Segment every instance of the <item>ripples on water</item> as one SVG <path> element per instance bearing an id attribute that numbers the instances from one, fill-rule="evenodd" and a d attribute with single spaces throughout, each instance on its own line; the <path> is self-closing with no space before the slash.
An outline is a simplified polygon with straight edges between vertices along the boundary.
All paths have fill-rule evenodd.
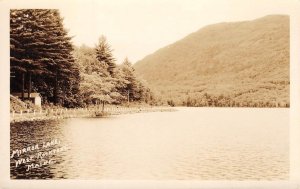
<path id="1" fill-rule="evenodd" d="M 28 171 L 22 166 L 15 168 L 14 159 L 11 159 L 11 178 L 18 179 L 58 179 L 62 178 L 73 179 L 157 179 L 218 180 L 269 180 L 288 179 L 289 163 L 288 109 L 233 109 L 211 108 L 181 108 L 177 112 L 162 112 L 121 115 L 108 118 L 85 118 L 54 121 L 15 123 L 11 125 L 11 149 L 21 149 L 30 145 L 37 144 L 54 139 L 59 139 L 62 145 L 68 145 L 68 150 L 51 156 L 57 163 Z"/>

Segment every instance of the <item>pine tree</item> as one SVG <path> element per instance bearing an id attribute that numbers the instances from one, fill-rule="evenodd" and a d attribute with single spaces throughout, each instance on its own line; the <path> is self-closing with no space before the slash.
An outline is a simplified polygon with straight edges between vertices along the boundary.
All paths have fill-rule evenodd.
<path id="1" fill-rule="evenodd" d="M 32 74 L 32 80 L 29 84 L 28 92 L 30 92 L 31 84 L 32 82 L 34 84 L 33 89 L 44 94 L 45 98 L 58 104 L 60 98 L 68 104 L 68 100 L 74 103 L 74 99 L 78 91 L 79 83 L 78 77 L 79 71 L 74 63 L 74 59 L 71 53 L 73 49 L 71 42 L 71 37 L 68 37 L 67 32 L 63 26 L 63 21 L 59 14 L 59 10 L 49 9 L 20 9 L 20 10 L 11 10 L 11 29 L 10 33 L 11 41 L 11 70 L 22 73 L 26 72 L 29 73 L 29 80 Z M 11 82 L 14 90 L 19 90 L 20 77 L 17 77 L 17 79 Z"/>
<path id="2" fill-rule="evenodd" d="M 124 88 L 120 89 L 122 91 L 120 91 L 122 95 L 126 96 L 127 101 L 133 100 L 134 88 L 136 88 L 135 76 L 134 75 L 134 70 L 132 66 L 131 61 L 130 63 L 127 57 L 126 57 L 123 62 L 121 66 L 121 69 L 123 73 L 126 84 Z"/>
<path id="3" fill-rule="evenodd" d="M 106 37 L 105 36 L 101 36 L 99 39 L 98 43 L 95 49 L 96 49 L 96 57 L 100 63 L 105 64 L 108 66 L 108 72 L 110 73 L 111 77 L 113 77 L 115 76 L 115 72 L 116 66 L 115 59 L 112 54 L 112 50 L 110 46 L 107 41 Z"/>
<path id="4" fill-rule="evenodd" d="M 116 103 L 116 98 L 120 95 L 114 91 L 116 86 L 115 79 L 111 77 L 108 71 L 108 64 L 101 62 L 100 63 L 96 57 L 96 50 L 85 46 L 81 46 L 83 47 L 78 48 L 74 51 L 74 55 L 76 58 L 76 63 L 80 69 L 80 92 L 82 96 L 83 102 L 86 104 L 98 104 L 102 103 L 103 107 L 105 103 Z"/>
<path id="5" fill-rule="evenodd" d="M 122 64 L 122 72 L 123 70 L 125 80 L 127 80 L 126 88 L 122 91 L 122 94 L 127 93 L 129 102 L 130 101 L 137 101 L 141 100 L 142 95 L 142 91 L 143 87 L 142 84 L 136 77 L 134 67 L 133 69 L 131 62 L 126 57 Z"/>
<path id="6" fill-rule="evenodd" d="M 52 64 L 48 64 L 48 69 L 53 73 L 54 79 L 54 102 L 57 103 L 61 100 L 63 100 L 66 106 L 73 106 L 76 101 L 78 91 L 79 87 L 79 69 L 75 63 L 72 53 L 73 49 L 71 42 L 71 37 L 69 37 L 67 32 L 63 26 L 63 19 L 61 18 L 58 10 L 51 10 L 51 13 L 48 18 L 50 19 L 52 23 L 46 26 L 48 33 L 48 38 L 47 38 L 49 46 L 48 50 L 52 50 L 51 51 L 50 57 L 46 52 L 45 56 L 49 56 L 52 61 Z"/>
<path id="7" fill-rule="evenodd" d="M 29 43 L 33 44 L 37 44 L 42 34 L 34 31 L 36 31 L 38 27 L 37 16 L 34 12 L 29 9 L 22 9 L 18 10 L 11 10 L 10 19 L 10 51 L 11 71 L 16 77 L 11 80 L 11 90 L 17 92 L 22 91 L 22 99 L 24 99 L 24 81 L 26 74 L 28 78 L 28 89 L 27 91 L 29 95 L 31 91 L 31 78 L 32 74 L 41 74 L 47 72 L 44 65 L 40 63 L 39 59 L 35 54 L 31 52 L 31 49 L 26 46 Z"/>

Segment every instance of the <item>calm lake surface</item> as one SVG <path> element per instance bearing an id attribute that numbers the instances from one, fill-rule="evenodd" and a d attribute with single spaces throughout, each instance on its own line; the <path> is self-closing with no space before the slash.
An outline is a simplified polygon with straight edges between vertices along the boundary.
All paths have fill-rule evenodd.
<path id="1" fill-rule="evenodd" d="M 271 180 L 288 179 L 289 167 L 289 116 L 288 109 L 254 109 L 236 108 L 232 109 L 218 108 L 178 108 L 176 112 L 161 112 L 120 115 L 107 118 L 80 118 L 55 121 L 49 121 L 18 123 L 11 124 L 11 151 L 28 147 L 34 145 L 38 145 L 38 149 L 32 149 L 11 159 L 11 178 L 18 179 L 152 179 L 158 180 L 162 179 L 213 180 Z M 33 159 L 16 167 L 15 161 L 32 155 Z M 50 159 L 52 163 L 26 170 L 31 163 L 38 164 Z M 42 144 L 52 140 L 60 143 L 54 143 L 43 148 Z M 53 154 L 46 153 L 52 150 Z"/>

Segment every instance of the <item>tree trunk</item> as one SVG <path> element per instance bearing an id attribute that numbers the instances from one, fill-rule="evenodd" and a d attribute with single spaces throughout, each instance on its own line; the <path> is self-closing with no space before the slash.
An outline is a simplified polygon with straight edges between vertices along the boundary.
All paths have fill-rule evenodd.
<path id="1" fill-rule="evenodd" d="M 105 102 L 103 100 L 102 105 L 102 112 L 104 112 L 104 106 Z"/>
<path id="2" fill-rule="evenodd" d="M 57 105 L 58 101 L 58 70 L 56 70 L 55 80 L 54 91 L 54 104 Z"/>
<path id="3" fill-rule="evenodd" d="M 64 83 L 62 86 L 62 93 L 61 98 L 62 96 L 61 102 L 64 107 L 65 101 L 66 87 L 67 84 L 65 80 Z"/>
<path id="4" fill-rule="evenodd" d="M 31 72 L 28 72 L 28 92 L 27 90 L 28 94 L 28 100 L 30 100 L 31 88 Z"/>
<path id="5" fill-rule="evenodd" d="M 25 75 L 24 77 L 24 72 L 22 72 L 22 101 L 24 101 L 24 89 L 25 81 L 24 83 L 25 78 L 24 80 Z"/>
<path id="6" fill-rule="evenodd" d="M 130 98 L 129 97 L 130 93 L 128 89 L 127 94 L 127 106 L 129 107 Z"/>

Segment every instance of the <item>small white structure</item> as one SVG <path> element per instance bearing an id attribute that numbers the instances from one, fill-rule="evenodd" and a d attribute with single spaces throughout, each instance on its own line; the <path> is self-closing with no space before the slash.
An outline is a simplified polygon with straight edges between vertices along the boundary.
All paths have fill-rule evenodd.
<path id="1" fill-rule="evenodd" d="M 41 106 L 41 102 L 42 100 L 40 94 L 41 93 L 30 93 L 29 99 L 28 97 L 28 93 L 24 93 L 24 98 L 27 100 L 29 100 L 34 104 L 38 106 Z M 22 93 L 12 93 L 12 95 L 17 97 L 21 99 L 22 97 Z"/>

